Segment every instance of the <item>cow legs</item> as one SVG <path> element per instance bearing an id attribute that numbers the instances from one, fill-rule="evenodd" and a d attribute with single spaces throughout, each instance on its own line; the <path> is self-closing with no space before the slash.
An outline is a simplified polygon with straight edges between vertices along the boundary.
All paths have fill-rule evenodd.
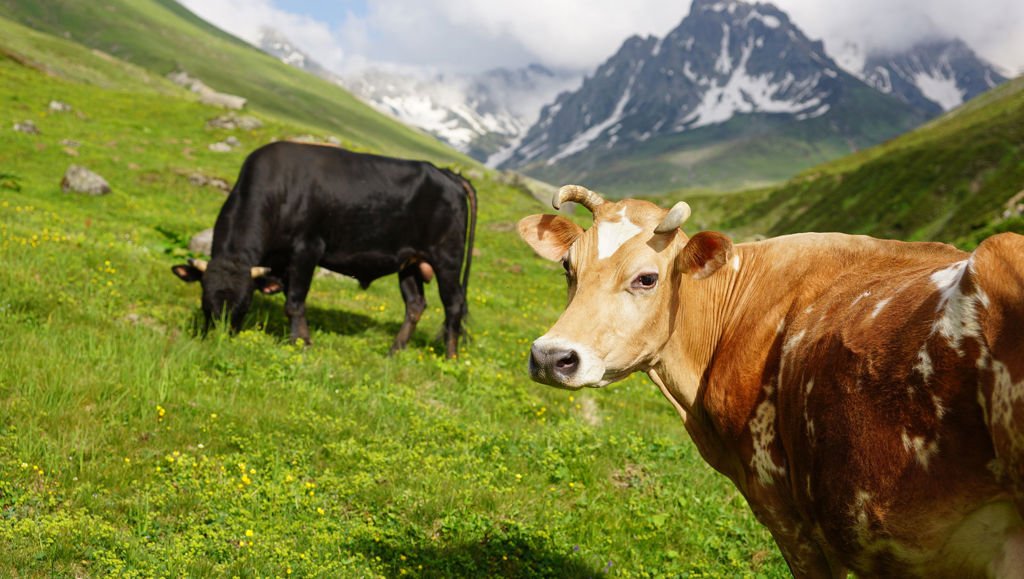
<path id="1" fill-rule="evenodd" d="M 418 263 L 406 267 L 399 272 L 399 280 L 401 292 L 406 307 L 404 321 L 388 353 L 389 356 L 400 350 L 405 348 L 414 331 L 417 324 L 426 306 L 426 302 L 423 290 L 423 281 L 419 272 Z"/>
<path id="2" fill-rule="evenodd" d="M 444 333 L 447 359 L 457 357 L 458 341 L 462 327 L 462 320 L 467 310 L 465 292 L 458 279 L 461 261 L 453 267 L 435 267 L 440 295 L 445 311 Z"/>
<path id="3" fill-rule="evenodd" d="M 300 339 L 307 345 L 311 344 L 310 333 L 305 313 L 305 301 L 312 282 L 313 274 L 322 252 L 308 249 L 304 250 L 297 250 L 293 251 L 287 270 L 287 280 L 285 312 L 289 320 L 290 330 L 290 341 L 294 343 Z"/>

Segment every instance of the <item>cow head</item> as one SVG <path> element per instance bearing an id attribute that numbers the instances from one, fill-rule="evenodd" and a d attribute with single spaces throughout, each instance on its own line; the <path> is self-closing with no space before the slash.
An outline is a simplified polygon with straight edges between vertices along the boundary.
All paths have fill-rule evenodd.
<path id="1" fill-rule="evenodd" d="M 519 234 L 540 256 L 563 264 L 568 284 L 568 305 L 554 326 L 532 344 L 529 366 L 534 381 L 565 388 L 598 387 L 623 379 L 633 372 L 649 369 L 679 324 L 679 294 L 683 277 L 699 279 L 711 275 L 723 264 L 732 245 L 728 238 L 716 233 L 702 232 L 689 239 L 679 228 L 690 215 L 690 207 L 683 201 L 668 211 L 646 201 L 629 199 L 613 203 L 582 187 L 573 185 L 562 187 L 551 202 L 557 210 L 564 201 L 574 201 L 592 211 L 595 224 L 586 231 L 561 215 L 532 215 L 518 223 Z"/>
<path id="2" fill-rule="evenodd" d="M 182 280 L 188 282 L 201 281 L 203 289 L 202 306 L 207 326 L 225 317 L 230 320 L 233 330 L 239 330 L 251 304 L 253 291 L 258 289 L 264 293 L 270 294 L 282 290 L 280 281 L 270 276 L 270 268 L 247 266 L 231 260 L 215 259 L 209 261 L 189 259 L 187 264 L 173 266 L 172 271 Z"/>

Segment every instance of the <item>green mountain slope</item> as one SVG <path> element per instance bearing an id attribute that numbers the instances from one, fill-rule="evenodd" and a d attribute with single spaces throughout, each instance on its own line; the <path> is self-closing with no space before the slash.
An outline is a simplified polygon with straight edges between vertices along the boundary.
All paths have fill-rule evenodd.
<path id="1" fill-rule="evenodd" d="M 883 144 L 813 168 L 770 190 L 743 192 L 727 196 L 699 195 L 692 198 L 698 222 L 703 209 L 707 215 L 703 224 L 734 232 L 741 236 L 756 234 L 771 236 L 802 231 L 839 231 L 912 240 L 941 240 L 970 248 L 995 231 L 1024 231 L 1022 199 L 1014 197 L 1024 190 L 1024 78 L 1017 78 L 985 94 L 907 134 Z M 686 197 L 682 192 L 667 197 Z"/>
<path id="2" fill-rule="evenodd" d="M 313 134 L 333 133 L 355 147 L 376 150 L 399 156 L 449 162 L 475 163 L 432 138 L 407 127 L 377 112 L 340 87 L 280 62 L 237 39 L 205 23 L 172 0 L 113 0 L 101 3 L 76 0 L 0 0 L 0 14 L 41 31 L 97 49 L 162 76 L 183 69 L 216 90 L 245 97 L 251 110 L 266 113 L 301 126 Z"/>
<path id="3" fill-rule="evenodd" d="M 485 175 L 473 177 L 480 208 L 469 298 L 471 335 L 455 361 L 445 361 L 435 334 L 444 319 L 434 284 L 426 286 L 428 306 L 406 352 L 385 357 L 405 311 L 393 276 L 362 290 L 354 280 L 318 276 L 306 304 L 314 346 L 304 349 L 287 346 L 283 296 L 256 296 L 247 327 L 237 335 L 195 333 L 200 290 L 177 280 L 168 269 L 188 255 L 187 236 L 212 224 L 225 194 L 189 179 L 196 173 L 232 182 L 246 153 L 276 137 L 310 130 L 256 108 L 263 127 L 250 131 L 208 128 L 205 121 L 222 113 L 143 67 L 0 19 L 0 408 L 0 577 L 416 577 L 789 576 L 784 561 L 737 491 L 700 459 L 675 411 L 654 386 L 640 376 L 604 390 L 571 393 L 530 383 L 524 370 L 530 342 L 554 321 L 564 305 L 565 283 L 558 267 L 533 256 L 514 231 L 517 218 L 546 209 L 520 191 Z M 112 193 L 94 197 L 61 192 L 61 175 L 72 162 L 97 171 L 111 183 Z M 213 152 L 206 145 L 231 136 L 242 143 L 230 152 Z M 32 119 L 39 134 L 14 131 L 12 126 Z M 385 134 L 381 151 L 394 153 L 398 146 Z M 71 111 L 50 110 L 51 99 L 70 104 Z"/>

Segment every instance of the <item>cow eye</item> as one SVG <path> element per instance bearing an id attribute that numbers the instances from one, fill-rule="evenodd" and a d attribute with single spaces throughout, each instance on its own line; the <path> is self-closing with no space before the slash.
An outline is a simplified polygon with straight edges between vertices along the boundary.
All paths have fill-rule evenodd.
<path id="1" fill-rule="evenodd" d="M 631 288 L 635 290 L 648 290 L 652 289 L 656 286 L 658 279 L 658 273 L 644 273 L 637 276 L 631 283 Z"/>

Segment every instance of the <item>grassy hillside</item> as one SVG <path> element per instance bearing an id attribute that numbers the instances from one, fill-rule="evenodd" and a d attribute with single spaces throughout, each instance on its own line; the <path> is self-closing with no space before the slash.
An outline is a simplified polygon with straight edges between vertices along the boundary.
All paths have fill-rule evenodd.
<path id="1" fill-rule="evenodd" d="M 172 0 L 113 0 L 100 3 L 75 0 L 0 0 L 0 14 L 54 36 L 70 39 L 139 66 L 161 76 L 183 69 L 216 90 L 247 97 L 249 109 L 276 117 L 301 127 L 300 132 L 330 133 L 357 147 L 383 151 L 400 156 L 447 162 L 475 163 L 435 140 L 378 113 L 338 86 L 284 64 L 241 41 L 205 23 Z"/>
<path id="2" fill-rule="evenodd" d="M 724 201 L 733 209 L 714 225 L 746 234 L 758 233 L 771 236 L 801 231 L 841 231 L 912 240 L 942 240 L 970 249 L 991 233 L 1010 230 L 1024 231 L 1020 199 L 1007 203 L 1024 189 L 1024 78 L 1014 79 L 912 132 L 874 148 L 810 169 L 771 191 L 737 194 Z M 702 207 L 720 205 L 723 200 L 705 196 L 694 201 Z"/>
<path id="3" fill-rule="evenodd" d="M 554 321 L 565 300 L 560 269 L 534 257 L 513 233 L 516 219 L 545 209 L 529 197 L 488 177 L 473 179 L 480 193 L 480 216 L 470 292 L 471 333 L 457 361 L 445 361 L 435 335 L 443 319 L 434 287 L 428 286 L 428 310 L 405 353 L 384 357 L 403 316 L 395 278 L 384 278 L 365 291 L 348 279 L 317 278 L 308 301 L 313 347 L 288 347 L 281 295 L 257 299 L 246 330 L 236 336 L 194 334 L 200 291 L 175 279 L 168 267 L 184 260 L 188 235 L 211 225 L 224 196 L 217 188 L 189 184 L 192 172 L 232 180 L 246 152 L 280 135 L 335 130 L 254 105 L 264 128 L 248 132 L 206 128 L 206 121 L 219 113 L 139 65 L 152 65 L 136 54 L 133 65 L 0 19 L 0 264 L 0 506 L 0 576 L 38 577 L 267 576 L 281 577 L 510 576 L 527 577 L 786 576 L 787 570 L 767 532 L 755 522 L 738 493 L 700 459 L 671 406 L 646 379 L 636 378 L 601 391 L 569 393 L 530 383 L 524 369 L 529 343 Z M 61 192 L 61 175 L 70 163 L 85 165 L 109 179 L 113 192 L 97 198 Z M 206 146 L 232 135 L 243 143 L 235 152 L 215 153 Z M 245 48 L 212 34 L 196 44 L 217 43 L 218 51 Z M 34 120 L 39 135 L 12 131 L 13 123 Z M 379 151 L 394 154 L 403 148 L 386 133 Z M 50 111 L 53 98 L 71 104 L 71 112 Z M 121 21 L 125 19 L 128 3 L 110 2 Z M 337 132 L 365 146 L 379 141 Z M 169 10 L 158 4 L 137 2 L 148 10 Z M 60 11 L 48 3 L 38 19 Z"/>

